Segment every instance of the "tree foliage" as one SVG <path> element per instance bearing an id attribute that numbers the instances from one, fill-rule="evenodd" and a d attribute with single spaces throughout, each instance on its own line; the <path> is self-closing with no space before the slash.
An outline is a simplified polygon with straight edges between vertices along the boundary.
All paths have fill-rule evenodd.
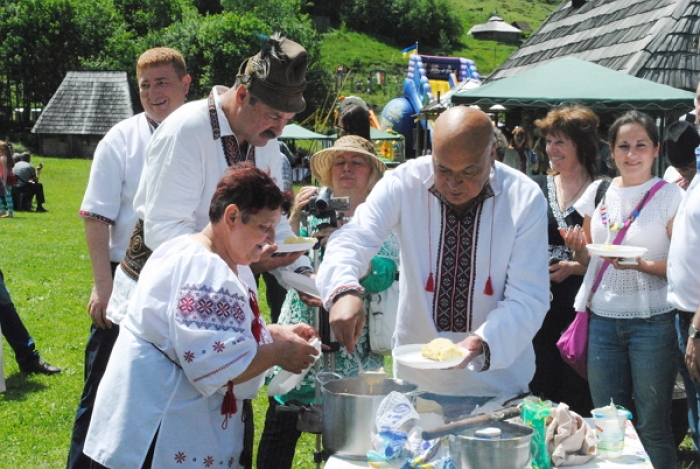
<path id="1" fill-rule="evenodd" d="M 453 13 L 452 8 L 448 0 L 386 0 L 379 4 L 373 0 L 356 0 L 341 2 L 341 18 L 349 28 L 372 35 L 390 37 L 399 46 L 405 47 L 417 43 L 436 48 L 449 49 L 459 43 L 459 39 L 463 32 L 463 28 L 457 16 Z"/>
<path id="2" fill-rule="evenodd" d="M 301 0 L 279 0 L 275 2 L 243 0 L 6 0 L 0 7 L 0 104 L 8 116 L 13 108 L 25 107 L 28 115 L 29 108 L 46 106 L 69 70 L 126 70 L 129 77 L 135 110 L 140 108 L 136 86 L 135 63 L 140 53 L 151 47 L 160 46 L 172 47 L 182 52 L 193 80 L 189 99 L 198 99 L 207 95 L 214 84 L 232 86 L 240 63 L 259 49 L 262 37 L 279 31 L 305 46 L 310 55 L 309 87 L 306 93 L 308 114 L 324 98 L 329 82 L 327 74 L 322 68 L 320 53 L 321 39 L 308 15 L 303 13 Z"/>

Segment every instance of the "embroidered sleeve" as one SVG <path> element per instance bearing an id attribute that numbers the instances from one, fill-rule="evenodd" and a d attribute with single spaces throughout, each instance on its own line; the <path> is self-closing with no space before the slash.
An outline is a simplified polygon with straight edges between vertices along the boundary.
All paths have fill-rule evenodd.
<path id="1" fill-rule="evenodd" d="M 178 292 L 174 309 L 173 340 L 179 361 L 189 380 L 205 395 L 211 394 L 244 371 L 249 365 L 253 358 L 257 349 L 257 343 L 251 330 L 252 313 L 246 297 L 238 292 L 231 292 L 224 288 L 216 290 L 205 285 L 184 285 Z"/>
<path id="2" fill-rule="evenodd" d="M 334 302 L 336 297 L 344 293 L 354 291 L 359 292 L 362 296 L 366 290 L 362 286 L 358 285 L 352 286 L 343 286 L 339 287 L 334 291 L 331 294 L 328 299 L 324 304 L 325 309 L 330 310 Z"/>
<path id="3" fill-rule="evenodd" d="M 114 220 L 95 213 L 90 211 L 81 210 L 79 213 L 79 217 L 86 219 L 93 219 L 108 225 L 113 225 L 115 224 Z"/>

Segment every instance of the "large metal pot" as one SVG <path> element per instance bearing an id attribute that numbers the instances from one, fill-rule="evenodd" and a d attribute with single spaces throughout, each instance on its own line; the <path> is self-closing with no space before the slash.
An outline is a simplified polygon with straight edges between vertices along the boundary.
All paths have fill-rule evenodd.
<path id="1" fill-rule="evenodd" d="M 475 437 L 475 434 L 480 428 L 471 428 L 450 437 L 449 454 L 457 469 L 477 469 L 481 468 L 498 469 L 523 469 L 529 466 L 531 458 L 531 444 L 533 429 L 527 426 L 503 422 L 496 422 L 488 426 L 501 429 L 501 438 L 492 440 Z"/>
<path id="2" fill-rule="evenodd" d="M 398 379 L 387 379 L 380 384 L 371 387 L 363 380 L 358 378 L 350 379 L 345 379 L 334 373 L 326 372 L 317 374 L 316 380 L 321 386 L 323 402 L 322 423 L 322 442 L 324 450 L 328 455 L 337 454 L 348 458 L 361 459 L 366 457 L 366 452 L 373 449 L 371 438 L 371 434 L 375 429 L 375 418 L 381 401 L 392 391 L 407 393 L 415 390 L 418 387 Z"/>

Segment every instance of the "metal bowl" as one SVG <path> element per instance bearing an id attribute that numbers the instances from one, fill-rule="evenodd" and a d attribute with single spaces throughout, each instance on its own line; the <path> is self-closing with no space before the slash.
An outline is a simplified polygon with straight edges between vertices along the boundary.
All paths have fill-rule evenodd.
<path id="1" fill-rule="evenodd" d="M 531 461 L 531 444 L 533 429 L 527 426 L 504 422 L 496 422 L 488 426 L 500 428 L 502 432 L 500 439 L 490 440 L 476 437 L 475 434 L 480 428 L 472 428 L 450 437 L 449 454 L 457 469 L 524 469 Z"/>

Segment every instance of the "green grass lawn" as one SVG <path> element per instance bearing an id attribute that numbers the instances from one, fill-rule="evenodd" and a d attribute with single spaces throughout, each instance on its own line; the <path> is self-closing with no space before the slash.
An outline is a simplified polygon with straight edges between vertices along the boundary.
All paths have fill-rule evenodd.
<path id="1" fill-rule="evenodd" d="M 0 395 L 0 469 L 45 469 L 65 467 L 73 419 L 82 389 L 83 354 L 90 327 L 86 306 L 91 288 L 91 272 L 84 239 L 82 222 L 77 215 L 89 174 L 90 161 L 35 157 L 33 163 L 43 162 L 42 181 L 45 187 L 48 213 L 18 212 L 13 219 L 0 219 L 0 242 L 4 248 L 0 263 L 6 282 L 20 315 L 36 342 L 43 358 L 64 370 L 61 374 L 52 376 L 35 375 L 27 377 L 20 374 L 9 346 L 3 341 L 4 368 L 7 380 L 7 392 Z M 295 467 L 313 468 L 314 435 L 304 433 L 297 448 Z M 679 468 L 700 467 L 696 456 L 691 450 L 690 440 L 686 438 L 679 453 Z M 267 405 L 267 397 L 263 389 L 254 403 L 257 436 L 261 430 Z M 264 300 L 264 284 L 260 293 L 263 312 L 269 319 L 269 311 Z"/>
<path id="2" fill-rule="evenodd" d="M 45 188 L 48 213 L 17 212 L 14 219 L 0 219 L 0 242 L 4 248 L 0 260 L 0 268 L 4 272 L 6 284 L 19 313 L 45 360 L 63 369 L 62 373 L 54 376 L 34 375 L 27 377 L 20 373 L 10 347 L 3 341 L 4 368 L 7 381 L 7 392 L 0 395 L 0 469 L 44 469 L 65 467 L 74 415 L 82 391 L 84 350 L 90 327 L 86 306 L 92 286 L 90 265 L 84 238 L 82 221 L 77 215 L 89 175 L 90 161 L 33 157 L 34 166 L 43 161 L 42 181 Z M 304 434 L 298 446 L 295 467 L 313 467 L 314 435 Z M 262 429 L 268 398 L 263 389 L 255 402 L 256 434 Z M 261 285 L 260 297 L 263 312 L 269 320 L 269 310 L 264 299 L 264 285 Z"/>

